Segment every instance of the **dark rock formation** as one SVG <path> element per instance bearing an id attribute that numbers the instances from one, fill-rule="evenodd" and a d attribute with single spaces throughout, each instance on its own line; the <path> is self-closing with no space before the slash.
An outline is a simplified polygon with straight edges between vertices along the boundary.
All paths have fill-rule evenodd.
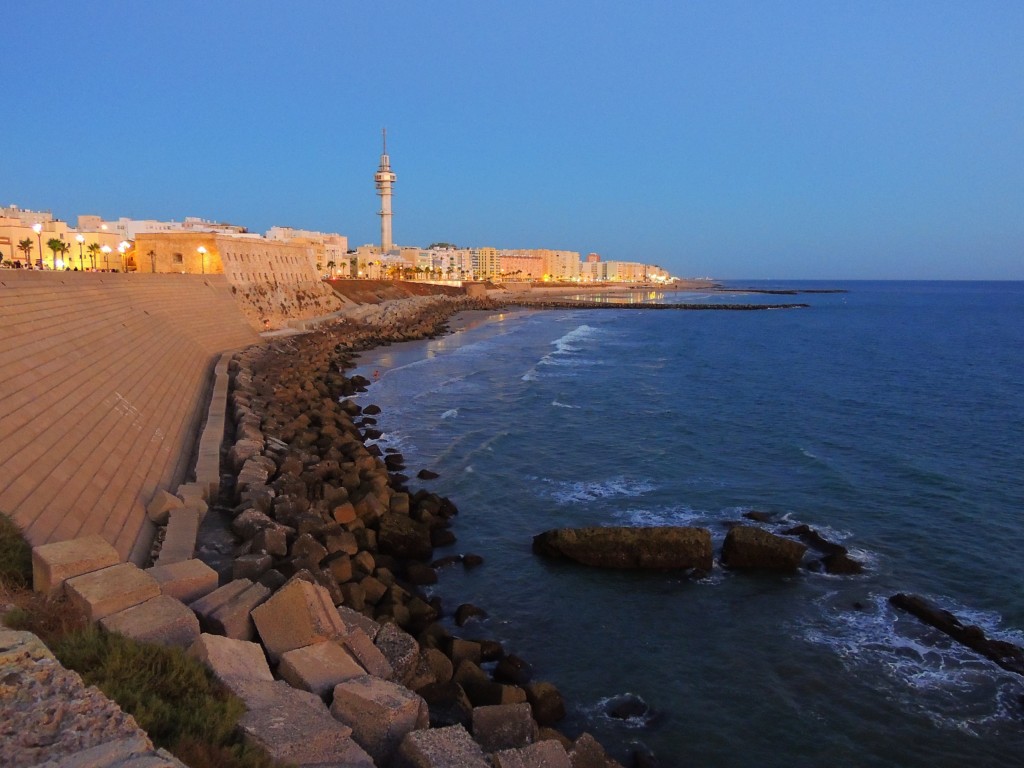
<path id="1" fill-rule="evenodd" d="M 757 569 L 781 571 L 792 571 L 797 569 L 807 548 L 804 544 L 772 534 L 759 528 L 748 526 L 735 526 L 727 533 L 722 552 L 722 563 L 728 567 L 739 569 Z"/>
<path id="2" fill-rule="evenodd" d="M 983 630 L 975 625 L 965 625 L 953 614 L 930 603 L 925 599 L 917 595 L 900 593 L 890 597 L 890 603 L 896 607 L 909 613 L 1005 669 L 1024 676 L 1024 649 L 1012 643 L 988 638 Z"/>
<path id="3" fill-rule="evenodd" d="M 533 552 L 547 556 L 566 558 L 586 565 L 620 569 L 693 569 L 710 570 L 712 566 L 712 548 L 710 531 L 701 528 L 670 526 L 658 527 L 608 527 L 570 528 L 550 530 L 533 537 Z"/>

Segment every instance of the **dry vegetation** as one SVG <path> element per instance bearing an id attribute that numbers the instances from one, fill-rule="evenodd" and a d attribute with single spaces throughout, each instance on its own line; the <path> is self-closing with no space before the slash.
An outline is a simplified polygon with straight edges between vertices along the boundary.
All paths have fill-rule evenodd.
<path id="1" fill-rule="evenodd" d="M 0 513 L 0 620 L 10 628 L 31 631 L 40 637 L 64 666 L 79 673 L 87 684 L 95 685 L 133 717 L 157 746 L 166 748 L 192 768 L 271 768 L 276 764 L 263 753 L 239 743 L 234 726 L 245 710 L 243 703 L 218 683 L 204 666 L 177 649 L 144 644 L 91 627 L 85 617 L 63 598 L 50 599 L 31 591 L 31 550 L 18 529 L 7 516 Z"/>

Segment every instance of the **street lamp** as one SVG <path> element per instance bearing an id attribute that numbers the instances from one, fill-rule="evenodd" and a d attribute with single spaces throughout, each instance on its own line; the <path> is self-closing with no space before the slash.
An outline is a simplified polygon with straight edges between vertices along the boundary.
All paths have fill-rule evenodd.
<path id="1" fill-rule="evenodd" d="M 80 267 L 84 272 L 83 246 L 85 239 L 84 235 L 78 234 L 75 238 L 79 245 L 80 257 Z"/>
<path id="2" fill-rule="evenodd" d="M 109 255 L 113 249 L 108 245 L 103 245 L 101 249 L 104 255 L 105 269 L 104 271 L 109 271 Z"/>
<path id="3" fill-rule="evenodd" d="M 124 254 L 131 245 L 126 241 L 122 241 L 118 246 L 118 250 L 120 254 L 121 264 L 121 271 L 126 273 Z"/>
<path id="4" fill-rule="evenodd" d="M 44 269 L 43 254 L 41 243 L 41 235 L 42 227 L 41 223 L 37 223 L 32 226 L 32 230 L 37 234 L 37 240 L 39 252 L 39 261 L 40 269 Z"/>
<path id="5" fill-rule="evenodd" d="M 208 250 L 203 246 L 198 246 L 197 251 L 201 257 L 201 273 L 205 275 L 205 256 Z"/>

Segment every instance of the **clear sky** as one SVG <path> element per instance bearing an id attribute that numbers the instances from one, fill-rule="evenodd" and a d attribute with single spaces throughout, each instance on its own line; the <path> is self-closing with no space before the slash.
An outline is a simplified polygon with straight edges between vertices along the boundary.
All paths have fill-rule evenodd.
<path id="1" fill-rule="evenodd" d="M 678 275 L 736 278 L 1024 279 L 1024 2 L 862 0 L 561 2 L 557 0 L 390 2 L 236 0 L 90 3 L 37 0 L 9 3 L 0 16 L 4 114 L 0 120 L 0 203 L 46 210 L 73 223 L 79 213 L 174 220 L 190 216 L 229 221 L 261 232 L 274 225 L 342 232 L 355 245 L 380 241 L 373 183 L 384 125 L 396 174 L 394 234 L 400 244 L 562 248 L 661 265 Z"/>

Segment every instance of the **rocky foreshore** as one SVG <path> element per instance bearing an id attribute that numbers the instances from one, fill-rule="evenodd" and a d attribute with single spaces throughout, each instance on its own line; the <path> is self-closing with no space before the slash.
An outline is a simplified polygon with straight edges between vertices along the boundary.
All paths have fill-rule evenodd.
<path id="1" fill-rule="evenodd" d="M 437 582 L 442 566 L 472 568 L 483 562 L 478 555 L 454 555 L 435 560 L 433 549 L 456 542 L 450 525 L 458 510 L 450 500 L 410 485 L 402 455 L 369 442 L 380 435 L 375 425 L 376 405 L 361 405 L 348 397 L 370 384 L 363 378 L 345 376 L 358 352 L 386 343 L 430 337 L 445 331 L 450 316 L 459 311 L 500 307 L 490 300 L 438 297 L 373 305 L 332 326 L 308 334 L 283 338 L 239 352 L 231 361 L 230 431 L 224 465 L 231 471 L 222 478 L 222 498 L 238 540 L 231 577 L 259 588 L 259 604 L 268 605 L 298 581 L 318 585 L 348 626 L 358 625 L 368 641 L 343 643 L 369 673 L 401 685 L 422 704 L 423 717 L 410 719 L 407 730 L 360 743 L 379 765 L 438 766 L 466 754 L 466 765 L 491 765 L 596 767 L 617 765 L 588 733 L 572 740 L 553 728 L 566 714 L 561 695 L 552 683 L 531 680 L 530 665 L 493 641 L 457 637 L 441 619 L 453 612 L 456 627 L 484 612 L 467 604 L 452 612 L 422 589 Z M 344 722 L 346 688 L 340 685 L 318 691 Z M 288 668 L 279 649 L 266 648 L 281 677 L 301 677 L 300 672 Z M 248 606 L 262 638 L 261 607 Z"/>

